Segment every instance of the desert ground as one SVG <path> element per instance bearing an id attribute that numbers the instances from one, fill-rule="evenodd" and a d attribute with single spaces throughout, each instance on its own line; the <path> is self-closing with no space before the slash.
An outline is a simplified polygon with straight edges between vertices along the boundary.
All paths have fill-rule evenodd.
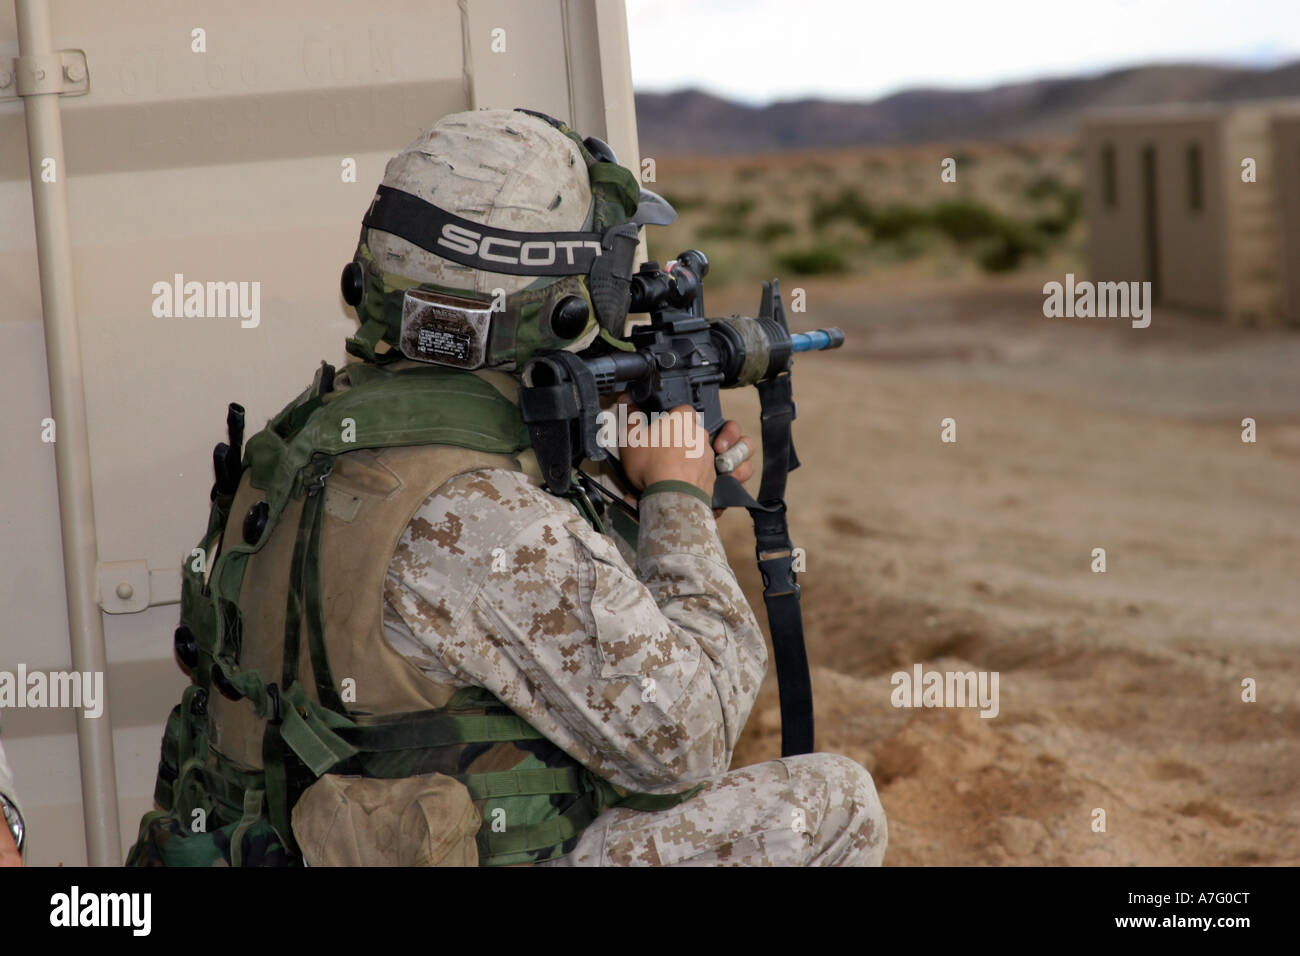
<path id="1" fill-rule="evenodd" d="M 841 325 L 850 337 L 841 351 L 798 358 L 796 443 L 804 467 L 791 475 L 792 536 L 808 555 L 801 585 L 816 701 L 817 748 L 857 758 L 872 772 L 889 818 L 888 864 L 1026 865 L 1297 864 L 1300 856 L 1300 333 L 1236 328 L 1156 307 L 1150 329 L 1132 329 L 1126 320 L 1044 318 L 1041 274 L 1019 272 L 991 278 L 873 277 L 792 280 L 807 291 L 808 312 L 790 316 L 795 327 Z M 971 710 L 892 707 L 890 675 L 920 662 L 926 670 L 999 672 L 1001 712 L 990 720 Z M 737 748 L 734 767 L 779 756 L 779 710 L 771 673 Z M 760 620 L 765 622 L 747 515 L 724 515 L 723 536 Z M 710 294 L 709 313 L 754 312 L 759 290 L 734 285 Z M 757 436 L 757 403 L 751 389 L 727 393 L 723 407 Z M 957 442 L 940 442 L 940 420 L 957 420 Z M 1241 441 L 1243 417 L 1257 420 L 1258 442 Z M 1092 548 L 1106 549 L 1107 571 L 1092 572 Z M 1245 678 L 1257 684 L 1257 701 L 1242 701 Z M 1094 831 L 1096 808 L 1105 810 L 1105 832 Z"/>

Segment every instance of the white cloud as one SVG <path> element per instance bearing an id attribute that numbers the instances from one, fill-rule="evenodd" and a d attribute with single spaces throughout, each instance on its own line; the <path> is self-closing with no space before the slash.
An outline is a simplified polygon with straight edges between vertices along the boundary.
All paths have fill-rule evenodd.
<path id="1" fill-rule="evenodd" d="M 810 96 L 840 99 L 869 99 L 907 87 L 932 86 L 971 88 L 1055 75 L 1072 75 L 1152 62 L 1205 61 L 1269 65 L 1300 57 L 1300 1 L 1286 0 L 928 0 L 627 0 L 633 79 L 638 90 L 667 90 L 695 86 L 750 103 Z"/>

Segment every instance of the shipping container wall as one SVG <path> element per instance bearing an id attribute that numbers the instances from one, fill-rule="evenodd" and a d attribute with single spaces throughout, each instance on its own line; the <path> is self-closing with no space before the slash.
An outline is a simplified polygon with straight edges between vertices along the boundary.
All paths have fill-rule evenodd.
<path id="1" fill-rule="evenodd" d="M 343 361 L 343 341 L 356 327 L 339 294 L 339 272 L 354 250 L 360 220 L 389 157 L 440 116 L 466 108 L 526 106 L 551 113 L 610 143 L 627 166 L 638 160 L 624 11 L 619 0 L 379 0 L 361 5 L 330 0 L 192 0 L 51 0 L 55 48 L 85 50 L 90 93 L 61 99 L 102 596 L 123 846 L 133 841 L 139 817 L 150 805 L 162 723 L 186 683 L 171 653 L 180 565 L 205 527 L 213 445 L 222 440 L 227 402 L 245 405 L 252 432 L 307 384 L 320 360 Z M 0 99 L 0 330 L 5 341 L 4 412 L 0 426 L 0 670 L 67 670 L 70 663 L 53 446 L 42 438 L 50 407 L 22 99 Z M 0 725 L 29 820 L 29 863 L 85 863 L 77 748 L 71 710 L 5 708 Z M 244 311 L 222 318 L 186 318 L 166 290 L 190 281 L 232 283 L 247 292 Z M 19 53 L 13 5 L 0 1 L 0 66 Z"/>

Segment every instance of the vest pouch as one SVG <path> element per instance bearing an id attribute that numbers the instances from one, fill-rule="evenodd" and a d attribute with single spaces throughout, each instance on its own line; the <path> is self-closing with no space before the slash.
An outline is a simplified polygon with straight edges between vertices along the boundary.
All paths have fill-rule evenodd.
<path id="1" fill-rule="evenodd" d="M 292 830 L 308 866 L 478 866 L 477 834 L 482 821 L 466 786 L 450 776 L 435 773 L 397 779 L 386 779 L 326 774 L 305 790 L 292 811 Z"/>
<path id="2" fill-rule="evenodd" d="M 132 848 L 126 862 L 128 867 L 218 867 L 235 865 L 253 867 L 283 867 L 293 865 L 274 828 L 264 819 L 253 821 L 250 826 L 242 821 L 230 824 L 209 832 L 192 832 L 171 814 L 155 811 L 144 816 L 137 842 Z M 239 839 L 240 853 L 232 853 L 233 839 Z"/>

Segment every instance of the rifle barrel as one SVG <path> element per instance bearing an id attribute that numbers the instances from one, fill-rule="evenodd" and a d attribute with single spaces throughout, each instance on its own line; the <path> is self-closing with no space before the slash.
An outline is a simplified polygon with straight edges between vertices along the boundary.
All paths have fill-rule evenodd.
<path id="1" fill-rule="evenodd" d="M 803 333 L 791 333 L 792 348 L 793 352 L 815 351 L 839 348 L 844 343 L 845 337 L 843 330 L 839 328 L 826 328 Z"/>

